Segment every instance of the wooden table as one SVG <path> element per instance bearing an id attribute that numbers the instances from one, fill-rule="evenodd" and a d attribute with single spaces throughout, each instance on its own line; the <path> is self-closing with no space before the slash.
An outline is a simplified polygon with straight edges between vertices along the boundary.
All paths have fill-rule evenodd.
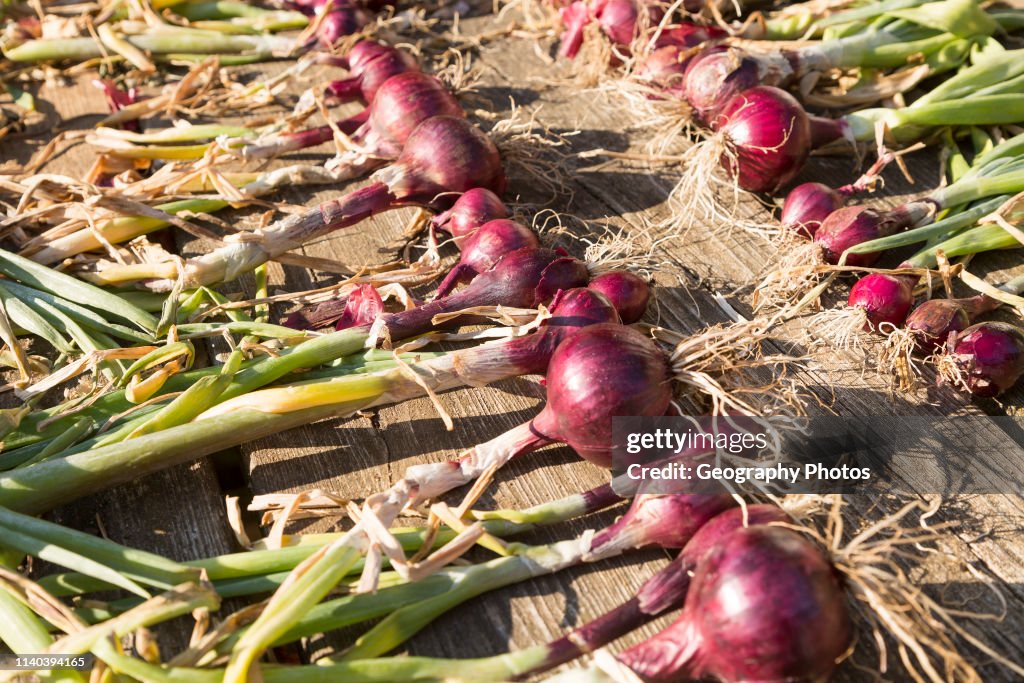
<path id="1" fill-rule="evenodd" d="M 385 487 L 413 463 L 446 459 L 533 416 L 543 401 L 543 387 L 531 377 L 479 389 L 453 391 L 440 397 L 457 428 L 447 433 L 428 399 L 415 400 L 351 419 L 330 421 L 284 433 L 81 500 L 52 513 L 55 521 L 182 560 L 237 550 L 226 519 L 224 497 L 321 489 L 357 499 Z M 410 653 L 463 657 L 484 656 L 545 641 L 625 600 L 669 556 L 662 552 L 643 552 L 531 581 L 487 595 L 443 618 L 409 643 Z M 914 573 L 928 590 L 965 601 L 970 609 L 1000 611 L 1000 603 L 977 577 L 998 583 L 1006 604 L 1004 621 L 968 622 L 968 628 L 1011 658 L 1024 662 L 1024 554 L 1020 537 L 1024 508 L 1019 497 L 989 495 L 964 498 L 938 516 L 966 522 L 946 552 L 959 554 L 974 568 L 974 575 L 936 561 Z M 640 151 L 647 131 L 635 127 L 622 103 L 604 92 L 550 84 L 566 71 L 547 64 L 528 42 L 503 37 L 483 43 L 472 61 L 481 73 L 477 91 L 481 105 L 507 116 L 510 98 L 552 131 L 569 133 L 573 152 L 595 147 Z M 730 318 L 721 302 L 748 316 L 752 284 L 759 281 L 772 246 L 759 236 L 709 225 L 682 235 L 667 234 L 655 254 L 657 297 L 647 319 L 686 333 Z M 854 415 L 892 414 L 943 415 L 1000 414 L 1021 405 L 1020 389 L 999 402 L 974 403 L 945 386 L 914 397 L 892 394 L 886 381 L 864 368 L 858 353 L 809 345 L 799 322 L 786 327 L 772 343 L 779 351 L 808 353 L 810 360 L 795 372 L 799 383 L 822 403 L 812 411 Z M 665 200 L 679 169 L 623 163 L 598 170 L 579 170 L 571 179 L 572 198 L 560 197 L 550 208 L 609 226 L 609 230 L 635 236 L 666 217 Z M 524 507 L 603 483 L 608 475 L 578 460 L 567 448 L 548 448 L 503 470 L 482 505 Z M 107 111 L 101 93 L 82 78 L 66 87 L 44 87 L 38 95 L 48 119 L 25 140 L 0 142 L 0 155 L 24 159 L 30 146 L 47 140 L 58 117 L 66 127 L 88 128 Z M 400 211 L 377 217 L 359 229 L 309 246 L 302 253 L 352 264 L 379 262 L 387 257 L 380 249 L 398 236 L 412 212 Z M 894 169 L 887 174 L 886 203 L 937 184 L 937 156 L 927 151 L 910 159 L 916 185 L 908 185 Z M 336 282 L 339 277 L 271 264 L 272 289 L 297 291 Z M 821 159 L 809 163 L 805 176 L 839 185 L 857 175 L 849 159 Z M 81 177 L 93 157 L 92 149 L 78 144 L 48 164 L 46 171 Z M 526 540 L 541 542 L 565 538 L 610 520 L 614 513 L 540 530 Z M 980 259 L 972 268 L 999 281 L 1020 261 L 1018 253 Z M 308 205 L 340 194 L 341 187 L 314 193 L 296 188 L 282 194 L 285 201 Z M 533 202 L 545 197 L 529 179 L 514 176 L 509 195 Z M 311 657 L 343 645 L 352 633 L 315 638 L 305 646 Z M 876 515 L 896 502 L 851 495 L 851 510 Z M 465 36 L 492 32 L 494 20 L 484 17 L 462 22 Z M 1010 680 L 1005 670 L 976 659 L 985 680 Z M 338 529 L 336 518 L 295 524 L 298 531 Z M 171 629 L 162 634 L 165 651 L 181 647 L 185 633 Z M 635 643 L 669 622 L 667 617 L 621 641 Z M 288 161 L 327 159 L 326 147 L 289 157 Z M 181 252 L 193 255 L 213 245 L 184 238 Z M 281 63 L 241 69 L 251 75 L 277 73 Z M 867 679 L 869 674 L 845 664 L 840 679 Z M 251 226 L 256 211 L 221 215 Z M 579 255 L 583 244 L 563 236 L 550 236 Z"/>

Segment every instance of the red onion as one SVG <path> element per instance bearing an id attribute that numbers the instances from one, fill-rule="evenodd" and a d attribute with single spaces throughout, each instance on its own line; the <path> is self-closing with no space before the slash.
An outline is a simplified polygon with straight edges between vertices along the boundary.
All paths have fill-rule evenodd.
<path id="1" fill-rule="evenodd" d="M 684 74 L 683 95 L 693 110 L 698 120 L 709 123 L 713 122 L 720 112 L 735 96 L 763 83 L 757 62 L 737 51 L 724 46 L 715 46 L 704 50 L 689 61 Z"/>
<path id="2" fill-rule="evenodd" d="M 543 655 L 526 667 L 508 671 L 518 680 L 546 671 L 600 648 L 682 603 L 690 585 L 690 572 L 696 564 L 684 553 L 680 553 L 671 563 L 644 582 L 633 597 L 597 618 L 544 646 Z M 731 496 L 679 494 L 655 496 L 645 494 L 636 497 L 625 515 L 611 526 L 598 533 L 594 540 L 596 546 L 606 545 L 608 540 L 633 547 L 657 546 L 675 548 L 686 545 L 709 524 L 723 515 L 723 511 L 735 505 L 735 501 Z"/>
<path id="3" fill-rule="evenodd" d="M 585 27 L 591 21 L 591 12 L 586 2 L 582 0 L 577 0 L 559 10 L 560 19 L 565 28 L 560 38 L 559 56 L 572 59 L 577 55 L 582 45 Z"/>
<path id="4" fill-rule="evenodd" d="M 617 312 L 601 294 L 571 285 L 560 289 L 550 304 L 551 317 L 544 320 L 540 329 L 529 335 L 513 338 L 497 345 L 486 345 L 458 352 L 456 363 L 458 374 L 470 381 L 491 381 L 503 377 L 546 372 L 552 359 L 563 344 L 589 326 L 606 324 L 619 327 Z M 526 423 L 485 444 L 481 444 L 462 457 L 445 462 L 413 466 L 406 471 L 403 481 L 391 488 L 398 496 L 393 502 L 401 509 L 408 502 L 410 494 L 421 500 L 432 498 L 472 481 L 493 467 L 501 466 L 513 457 L 535 450 L 551 442 Z M 424 305 L 423 309 L 431 306 L 457 310 L 459 306 L 449 306 L 443 303 L 465 297 L 465 292 L 480 288 L 481 275 L 466 289 L 444 299 L 437 299 Z M 563 269 L 569 264 L 559 264 L 557 260 L 550 265 Z M 525 249 L 517 253 L 550 252 Z M 503 297 L 511 306 L 516 297 Z M 513 266 L 505 270 L 511 274 L 517 269 Z"/>
<path id="5" fill-rule="evenodd" d="M 837 264 L 846 250 L 868 241 L 890 235 L 919 223 L 934 212 L 935 202 L 925 200 L 907 204 L 892 210 L 881 210 L 864 206 L 854 206 L 841 208 L 827 215 L 814 235 L 814 242 L 821 246 L 824 258 L 828 263 Z M 881 252 L 847 254 L 845 265 L 864 267 L 871 266 L 881 256 Z"/>
<path id="6" fill-rule="evenodd" d="M 629 48 L 636 37 L 641 13 L 646 13 L 645 21 L 648 26 L 656 26 L 663 16 L 663 7 L 657 2 L 629 0 L 591 0 L 590 4 L 578 1 L 560 9 L 560 17 L 565 29 L 561 37 L 560 55 L 571 59 L 577 55 L 584 39 L 584 29 L 591 20 L 596 20 L 603 34 L 615 45 L 621 48 Z M 676 40 L 685 40 L 682 34 L 676 36 Z"/>
<path id="7" fill-rule="evenodd" d="M 788 193 L 782 208 L 780 220 L 783 228 L 796 231 L 809 238 L 813 237 L 825 219 L 832 213 L 845 206 L 846 198 L 838 191 L 822 183 L 808 182 L 797 186 Z"/>
<path id="8" fill-rule="evenodd" d="M 419 70 L 419 65 L 411 55 L 400 49 L 375 41 L 365 40 L 355 44 L 344 60 L 351 74 L 348 78 L 331 82 L 325 90 L 331 104 L 348 102 L 360 98 L 367 103 L 372 102 L 378 90 L 388 79 L 399 74 Z"/>
<path id="9" fill-rule="evenodd" d="M 635 73 L 637 78 L 656 87 L 660 93 L 667 97 L 680 98 L 685 98 L 684 76 L 688 62 L 686 49 L 673 45 L 666 45 L 657 48 L 644 58 Z"/>
<path id="10" fill-rule="evenodd" d="M 855 309 L 863 310 L 866 315 L 867 325 L 870 329 L 878 330 L 884 325 L 898 327 L 902 325 L 913 303 L 913 289 L 919 279 L 916 275 L 893 275 L 877 273 L 871 273 L 859 280 L 851 289 L 848 299 L 848 306 Z"/>
<path id="11" fill-rule="evenodd" d="M 634 0 L 597 0 L 593 3 L 595 16 L 602 31 L 615 45 L 627 47 L 631 44 L 636 35 L 639 15 L 637 6 Z"/>
<path id="12" fill-rule="evenodd" d="M 647 282 L 635 274 L 628 271 L 616 270 L 603 273 L 593 278 L 588 286 L 591 290 L 601 292 L 612 302 L 618 312 L 624 324 L 631 324 L 640 320 L 646 311 L 650 295 L 650 289 Z"/>
<path id="13" fill-rule="evenodd" d="M 791 181 L 801 169 L 810 152 L 810 130 L 807 117 L 799 103 L 790 94 L 773 87 L 759 85 L 733 97 L 714 120 L 714 126 L 725 138 L 727 150 L 721 157 L 720 162 L 736 179 L 741 188 L 754 192 L 774 192 Z"/>
<path id="14" fill-rule="evenodd" d="M 369 17 L 363 10 L 353 7 L 336 7 L 325 16 L 319 25 L 316 37 L 328 46 L 332 46 L 342 38 L 356 33 L 369 22 Z"/>
<path id="15" fill-rule="evenodd" d="M 350 136 L 359 149 L 343 155 L 331 165 L 340 179 L 349 179 L 382 165 L 399 154 L 404 143 L 419 124 L 434 116 L 465 117 L 464 112 L 456 99 L 437 78 L 420 72 L 410 71 L 392 77 L 380 87 L 366 111 L 365 120 Z M 241 154 L 248 158 L 263 158 L 280 154 L 284 152 L 318 145 L 333 139 L 334 133 L 330 126 L 325 125 L 295 133 L 278 134 L 267 140 L 242 147 Z M 357 119 L 353 118 L 344 123 L 350 124 Z"/>
<path id="16" fill-rule="evenodd" d="M 622 653 L 617 659 L 647 681 L 673 681 L 692 678 L 713 678 L 723 681 L 784 681 L 828 679 L 852 640 L 849 612 L 838 574 L 821 551 L 805 535 L 783 527 L 753 526 L 735 529 L 719 538 L 700 559 L 680 618 L 660 634 Z"/>
<path id="17" fill-rule="evenodd" d="M 461 257 L 459 262 L 448 274 L 438 288 L 437 297 L 445 296 L 461 283 L 465 283 L 491 267 L 503 256 L 511 251 L 525 247 L 540 247 L 540 241 L 532 230 L 525 226 L 507 219 L 498 219 L 487 223 L 460 240 Z"/>
<path id="18" fill-rule="evenodd" d="M 718 27 L 683 21 L 664 28 L 656 38 L 655 45 L 659 47 L 670 45 L 685 48 L 694 48 L 714 40 L 718 40 L 728 37 L 728 32 Z"/>
<path id="19" fill-rule="evenodd" d="M 999 306 L 999 301 L 982 294 L 973 297 L 957 299 L 930 299 L 917 306 L 906 319 L 905 329 L 913 335 L 916 349 L 922 353 L 929 354 L 944 348 L 950 335 L 962 332 L 981 314 L 993 310 Z"/>
<path id="20" fill-rule="evenodd" d="M 1011 388 L 1024 373 L 1024 331 L 1010 324 L 999 322 L 983 322 L 971 326 L 962 332 L 951 337 L 946 355 L 940 362 L 940 370 L 943 364 L 952 364 L 954 370 L 952 374 L 971 394 L 981 397 L 995 397 Z"/>
<path id="21" fill-rule="evenodd" d="M 672 373 L 665 354 L 644 334 L 622 325 L 597 325 L 588 328 L 561 345 L 552 358 L 547 375 L 547 404 L 532 423 L 534 431 L 550 441 L 561 441 L 572 447 L 581 457 L 602 467 L 610 467 L 613 447 L 612 418 L 616 416 L 660 416 L 665 414 L 672 397 Z"/>
<path id="22" fill-rule="evenodd" d="M 510 214 L 501 199 L 493 192 L 485 188 L 475 188 L 468 191 L 459 197 L 450 209 L 434 217 L 432 221 L 435 228 L 446 230 L 454 237 L 462 237 L 476 230 L 485 223 L 494 220 L 507 218 Z"/>

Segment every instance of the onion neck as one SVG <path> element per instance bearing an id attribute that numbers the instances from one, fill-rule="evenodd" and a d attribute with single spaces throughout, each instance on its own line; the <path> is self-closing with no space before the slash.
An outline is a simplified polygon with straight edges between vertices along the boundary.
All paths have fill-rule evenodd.
<path id="1" fill-rule="evenodd" d="M 645 680 L 662 681 L 685 679 L 689 677 L 702 678 L 698 657 L 702 642 L 699 632 L 688 612 L 685 608 L 683 614 L 669 626 L 653 637 L 618 654 L 618 660 Z"/>
<path id="2" fill-rule="evenodd" d="M 313 210 L 281 221 L 264 232 L 261 242 L 265 251 L 272 256 L 276 256 L 337 230 L 352 226 L 379 212 L 392 207 L 396 199 L 386 184 L 377 182 L 350 193 L 341 199 L 325 202 Z"/>
<path id="3" fill-rule="evenodd" d="M 999 301 L 984 294 L 979 294 L 974 296 L 961 299 L 957 301 L 963 308 L 972 322 L 981 315 L 996 310 L 1000 305 Z"/>
<path id="4" fill-rule="evenodd" d="M 831 119 L 824 117 L 808 115 L 811 134 L 811 148 L 816 149 L 839 140 L 847 140 L 854 146 L 856 141 L 848 124 L 844 119 Z"/>

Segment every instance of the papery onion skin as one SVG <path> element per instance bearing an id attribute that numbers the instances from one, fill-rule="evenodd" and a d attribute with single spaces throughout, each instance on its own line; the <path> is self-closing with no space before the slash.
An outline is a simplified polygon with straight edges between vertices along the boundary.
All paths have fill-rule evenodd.
<path id="1" fill-rule="evenodd" d="M 991 321 L 972 325 L 950 340 L 949 358 L 958 368 L 963 385 L 975 396 L 989 398 L 998 396 L 1013 387 L 1024 372 L 1024 330 L 1007 323 Z"/>

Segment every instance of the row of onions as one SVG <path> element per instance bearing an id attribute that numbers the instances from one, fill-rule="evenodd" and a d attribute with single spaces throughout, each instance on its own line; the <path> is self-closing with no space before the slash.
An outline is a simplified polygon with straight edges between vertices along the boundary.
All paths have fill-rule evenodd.
<path id="1" fill-rule="evenodd" d="M 673 137 L 683 130 L 702 130 L 697 143 L 679 158 L 685 173 L 671 196 L 679 229 L 709 221 L 782 234 L 780 265 L 757 287 L 756 300 L 763 309 L 780 307 L 788 314 L 807 311 L 839 273 L 872 267 L 889 251 L 920 243 L 920 252 L 891 265 L 901 272 L 870 273 L 851 288 L 847 308 L 821 314 L 825 336 L 841 344 L 858 343 L 860 329 L 880 330 L 888 337 L 878 365 L 900 377 L 905 388 L 921 366 L 914 354 L 937 366 L 942 377 L 978 396 L 996 396 L 1013 386 L 1024 371 L 1020 330 L 1001 322 L 971 323 L 1005 303 L 1019 307 L 1019 278 L 992 287 L 967 273 L 963 276 L 979 292 L 970 298 L 927 301 L 911 312 L 919 284 L 931 291 L 929 273 L 949 259 L 1020 246 L 1018 194 L 1024 190 L 1019 137 L 989 138 L 980 129 L 1019 126 L 1022 118 L 1022 64 L 1020 51 L 1004 48 L 998 40 L 1019 28 L 1021 17 L 1011 9 L 955 0 L 940 2 L 883 2 L 854 8 L 796 5 L 741 23 L 701 23 L 665 12 L 660 6 L 633 2 L 575 3 L 562 9 L 562 54 L 573 57 L 583 39 L 610 42 L 626 74 L 611 89 L 630 83 L 650 105 L 641 112 L 674 125 L 655 127 Z M 892 210 L 848 203 L 879 185 L 882 169 L 900 156 L 880 146 L 935 142 L 944 143 L 961 168 L 944 186 Z M 735 189 L 774 195 L 793 183 L 814 151 L 841 152 L 872 141 L 879 142 L 879 159 L 865 177 L 837 190 L 815 182 L 799 185 L 786 194 L 777 226 L 741 219 Z M 804 106 L 847 112 L 836 119 L 806 113 Z M 974 142 L 973 161 L 966 161 L 960 145 L 965 136 Z M 587 156 L 634 157 L 596 149 Z M 670 140 L 654 139 L 651 149 L 663 151 Z M 587 33 L 583 27 L 593 20 L 601 31 Z M 886 100 L 889 106 L 861 107 Z M 664 153 L 647 157 L 665 161 Z"/>
<path id="2" fill-rule="evenodd" d="M 599 649 L 676 609 L 679 618 L 653 638 L 552 680 L 820 680 L 830 676 L 856 645 L 855 611 L 897 641 L 904 666 L 930 681 L 979 675 L 957 651 L 961 639 L 1024 676 L 915 588 L 891 560 L 907 547 L 944 540 L 940 531 L 898 529 L 911 512 L 933 513 L 915 502 L 845 543 L 838 504 L 822 513 L 802 499 L 772 505 L 725 494 L 647 491 L 628 478 L 525 510 L 480 510 L 475 505 L 501 466 L 551 444 L 565 444 L 592 466 L 609 469 L 615 447 L 612 419 L 623 416 L 707 415 L 730 428 L 740 416 L 786 418 L 803 411 L 781 368 L 789 360 L 761 349 L 770 323 L 742 322 L 686 334 L 644 324 L 650 283 L 631 271 L 579 259 L 547 245 L 506 202 L 508 154 L 472 121 L 452 91 L 406 51 L 368 39 L 329 52 L 378 6 L 296 2 L 288 11 L 186 1 L 150 4 L 143 27 L 118 4 L 97 39 L 29 40 L 3 49 L 8 60 L 90 59 L 111 51 L 144 72 L 143 59 L 197 53 L 185 33 L 212 51 L 259 59 L 272 50 L 216 43 L 213 34 L 277 45 L 264 31 L 307 26 L 299 41 L 309 60 L 348 72 L 323 88 L 322 110 L 362 100 L 363 110 L 321 126 L 298 129 L 306 114 L 263 126 L 190 125 L 148 132 L 118 124 L 95 130 L 88 141 L 133 171 L 120 179 L 103 171 L 96 179 L 134 199 L 112 203 L 102 189 L 48 180 L 18 186 L 25 207 L 37 193 L 45 200 L 29 213 L 53 226 L 0 256 L 0 335 L 10 351 L 21 406 L 5 411 L 0 469 L 0 639 L 14 652 L 92 653 L 102 665 L 94 675 L 145 681 L 503 681 L 541 674 Z M 814 145 L 872 138 L 879 122 L 905 143 L 987 111 L 986 124 L 1007 124 L 1019 91 L 1017 64 L 989 38 L 1018 17 L 956 0 L 933 3 L 891 2 L 829 14 L 798 6 L 745 26 L 742 45 L 714 45 L 690 59 L 689 50 L 739 32 L 702 24 L 671 26 L 672 13 L 651 5 L 577 2 L 564 8 L 566 56 L 576 52 L 594 18 L 608 39 L 637 56 L 673 49 L 683 89 L 650 79 L 712 130 L 700 154 L 718 160 L 744 190 L 774 191 L 794 178 Z M 445 462 L 414 464 L 388 486 L 346 509 L 353 522 L 345 533 L 283 537 L 286 513 L 260 549 L 180 563 L 38 518 L 72 500 L 290 428 L 427 395 L 452 429 L 437 393 L 525 375 L 545 375 L 546 401 L 533 417 Z M 550 643 L 477 661 L 386 656 L 447 612 L 491 590 L 652 546 L 679 553 L 628 600 Z M 429 212 L 429 241 L 446 232 L 461 254 L 426 302 L 409 298 L 401 311 L 385 305 L 388 287 L 424 273 L 413 264 L 351 281 L 332 300 L 308 303 L 277 326 L 270 321 L 266 263 L 382 212 L 410 206 Z M 925 241 L 932 253 L 907 262 L 915 274 L 885 277 L 910 292 L 939 258 L 975 253 L 1009 233 L 1000 222 L 972 227 L 1018 191 L 1021 138 L 1011 138 L 980 153 L 954 183 L 887 218 L 853 206 L 868 237 L 821 250 L 844 266 L 896 245 L 878 239 Z M 368 176 L 368 184 L 187 259 L 176 256 L 117 263 L 88 257 L 169 226 L 196 231 L 185 217 L 212 213 L 300 182 L 339 184 Z M 897 68 L 912 55 L 925 55 L 928 73 L 901 80 L 958 72 L 907 108 L 864 110 L 840 120 L 813 119 L 782 87 L 837 68 Z M 264 656 L 277 646 L 377 619 L 345 651 L 310 665 L 270 664 Z M 120 640 L 188 614 L 201 615 L 190 648 L 171 657 L 145 647 L 126 653 Z M 203 162 L 260 160 L 333 141 L 345 143 L 331 162 L 251 173 L 211 171 Z M 623 516 L 595 531 L 541 546 L 510 540 L 537 527 L 580 518 L 622 505 Z M 815 207 L 824 195 L 835 203 L 812 237 L 829 234 L 845 199 L 872 177 L 841 193 L 803 189 Z M 248 307 L 234 306 L 218 286 L 254 274 L 257 294 Z M 230 339 L 221 364 L 196 368 L 197 339 Z M 59 355 L 41 380 L 41 359 L 25 355 L 18 337 L 41 339 Z M 807 33 L 825 38 L 782 55 L 749 40 L 790 38 Z M 92 390 L 53 404 L 46 395 L 92 369 Z M 15 569 L 27 555 L 67 570 L 30 580 Z M 101 221 L 67 208 L 105 200 L 117 213 Z M 427 528 L 398 528 L 399 518 L 415 510 L 429 513 Z M 211 625 L 207 616 L 238 597 L 250 603 Z M 968 317 L 994 307 L 988 298 L 956 302 Z M 472 486 L 455 509 L 435 500 L 466 484 Z M 61 681 L 85 681 L 80 672 L 54 669 L 41 674 Z M 969 328 L 956 347 L 989 348 Z M 714 449 L 682 453 L 687 464 L 717 457 Z M 657 36 L 644 47 L 636 38 L 646 26 Z M 462 342 L 456 350 L 434 350 L 439 341 Z M 471 548 L 494 557 L 466 562 Z M 805 211 L 794 228 L 811 232 Z M 162 198 L 214 191 L 214 197 Z M 880 321 L 865 311 L 857 325 Z"/>

